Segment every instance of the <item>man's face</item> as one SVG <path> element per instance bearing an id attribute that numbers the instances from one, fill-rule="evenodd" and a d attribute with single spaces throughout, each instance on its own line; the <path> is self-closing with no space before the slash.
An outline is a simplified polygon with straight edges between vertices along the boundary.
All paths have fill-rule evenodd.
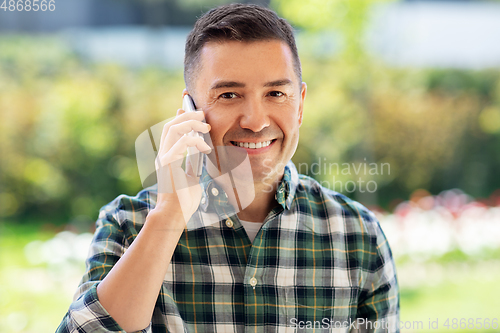
<path id="1" fill-rule="evenodd" d="M 297 147 L 302 116 L 303 104 L 306 93 L 306 84 L 300 82 L 294 70 L 293 56 L 287 44 L 276 40 L 248 42 L 229 41 L 225 42 L 209 42 L 202 48 L 200 59 L 200 72 L 195 74 L 193 97 L 198 108 L 204 109 L 206 120 L 211 126 L 210 134 L 213 146 L 240 147 L 246 151 L 249 157 L 255 182 L 264 181 L 270 183 L 277 180 L 283 175 L 284 165 L 291 159 Z M 231 156 L 223 152 L 219 154 L 219 162 L 231 161 Z M 271 170 L 278 165 L 277 171 Z"/>

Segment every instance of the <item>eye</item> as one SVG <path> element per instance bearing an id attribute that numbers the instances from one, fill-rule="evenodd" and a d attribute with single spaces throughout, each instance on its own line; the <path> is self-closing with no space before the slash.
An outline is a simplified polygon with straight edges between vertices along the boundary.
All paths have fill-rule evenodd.
<path id="1" fill-rule="evenodd" d="M 228 92 L 224 93 L 220 95 L 219 94 L 219 98 L 226 99 L 232 99 L 237 97 L 237 94 L 232 92 Z"/>
<path id="2" fill-rule="evenodd" d="M 269 94 L 270 96 L 275 97 L 282 97 L 286 95 L 282 92 L 278 91 L 271 91 Z"/>

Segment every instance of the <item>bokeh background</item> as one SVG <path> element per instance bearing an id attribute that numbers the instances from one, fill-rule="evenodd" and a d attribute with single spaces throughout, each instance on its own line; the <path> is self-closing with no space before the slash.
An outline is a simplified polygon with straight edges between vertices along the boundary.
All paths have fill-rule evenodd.
<path id="1" fill-rule="evenodd" d="M 397 265 L 401 294 L 401 319 L 407 326 L 401 332 L 499 332 L 500 302 L 500 132 L 500 2 L 488 1 L 275 0 L 255 2 L 270 6 L 295 26 L 308 93 L 299 147 L 293 159 L 300 170 L 374 209 L 390 242 Z M 0 11 L 0 332 L 54 332 L 68 308 L 84 268 L 84 262 L 99 208 L 123 192 L 132 195 L 142 189 L 135 159 L 134 142 L 138 135 L 149 127 L 172 116 L 181 105 L 183 43 L 196 17 L 224 0 L 70 0 L 56 1 L 54 11 Z M 337 169 L 323 167 L 337 162 Z M 438 326 L 428 327 L 438 319 Z"/>

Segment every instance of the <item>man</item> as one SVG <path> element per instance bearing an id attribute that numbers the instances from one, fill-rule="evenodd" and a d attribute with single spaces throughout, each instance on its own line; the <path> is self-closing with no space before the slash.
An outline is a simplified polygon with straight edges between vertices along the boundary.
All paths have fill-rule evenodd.
<path id="1" fill-rule="evenodd" d="M 157 158 L 158 187 L 147 188 L 134 197 L 120 196 L 101 210 L 87 263 L 87 271 L 57 332 L 134 332 L 282 332 L 306 329 L 342 332 L 361 330 L 381 332 L 398 332 L 399 296 L 394 264 L 389 246 L 375 216 L 361 205 L 337 193 L 324 188 L 312 179 L 299 174 L 290 160 L 297 147 L 307 85 L 302 82 L 300 64 L 291 26 L 269 9 L 253 5 L 232 4 L 211 10 L 197 21 L 186 42 L 185 69 L 186 91 L 202 111 L 189 113 L 179 110 L 176 117 L 164 126 Z M 234 181 L 224 181 L 224 165 L 231 165 L 231 151 L 242 151 L 250 163 L 252 188 L 246 187 L 234 196 Z M 180 164 L 187 147 L 194 147 L 208 155 L 202 176 L 199 180 L 188 166 L 186 174 Z M 202 132 L 212 143 L 187 135 L 191 131 Z M 256 198 L 247 205 L 240 204 L 254 193 Z"/>

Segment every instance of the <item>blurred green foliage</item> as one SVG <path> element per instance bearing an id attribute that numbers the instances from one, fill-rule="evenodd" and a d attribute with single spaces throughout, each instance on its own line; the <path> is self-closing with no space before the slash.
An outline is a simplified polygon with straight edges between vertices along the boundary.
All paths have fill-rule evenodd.
<path id="1" fill-rule="evenodd" d="M 57 37 L 40 36 L 0 36 L 0 261 L 3 266 L 0 279 L 0 332 L 23 331 L 51 332 L 64 316 L 84 266 L 65 285 L 53 276 L 62 274 L 46 264 L 32 264 L 24 252 L 31 241 L 50 240 L 61 229 L 50 224 L 71 222 L 86 231 L 96 218 L 99 207 L 122 193 L 133 194 L 141 189 L 134 153 L 134 140 L 147 128 L 174 115 L 181 104 L 181 95 L 184 85 L 181 70 L 171 71 L 156 67 L 129 68 L 110 63 L 91 63 L 75 54 Z M 304 80 L 309 85 L 300 142 L 294 160 L 295 164 L 332 163 L 390 163 L 390 174 L 350 174 L 323 172 L 316 174 L 309 168 L 306 172 L 324 182 L 356 180 L 360 177 L 377 182 L 378 203 L 387 208 L 393 199 L 406 199 L 415 189 L 424 188 L 434 193 L 457 186 L 474 197 L 486 197 L 500 187 L 500 82 L 500 70 L 494 69 L 481 71 L 393 68 L 365 52 L 362 37 L 366 28 L 368 9 L 375 0 L 273 0 L 270 5 L 301 30 L 299 41 Z M 458 250 L 414 267 L 410 257 L 399 258 L 398 271 L 401 276 L 401 321 L 427 320 L 430 313 L 439 318 L 493 318 L 498 307 L 498 264 L 498 249 L 483 254 L 484 264 Z M 314 52 L 311 36 L 320 32 L 327 35 L 335 30 L 335 44 L 343 47 L 333 55 Z M 443 265 L 442 279 L 429 280 L 426 285 L 410 286 L 410 277 L 426 269 L 434 276 L 432 267 Z M 202 0 L 190 0 L 190 3 L 208 4 Z M 44 223 L 33 224 L 34 219 Z"/>
<path id="2" fill-rule="evenodd" d="M 384 163 L 390 163 L 390 172 L 359 176 L 367 181 L 371 179 L 376 180 L 379 203 L 386 207 L 392 200 L 399 198 L 406 199 L 415 189 L 424 188 L 435 194 L 445 189 L 459 188 L 476 197 L 487 197 L 500 186 L 500 179 L 497 171 L 500 166 L 500 103 L 500 71 L 480 71 L 391 69 L 374 62 L 366 75 L 370 81 L 360 88 L 348 83 L 349 71 L 340 61 L 332 60 L 322 62 L 304 58 L 304 79 L 308 84 L 308 92 L 299 148 L 294 161 L 306 161 L 310 164 L 319 161 L 343 163 Z M 355 180 L 359 177 L 351 169 L 351 174 L 345 175 L 341 172 L 325 173 L 314 176 L 332 184 L 334 177 L 344 181 Z"/>
<path id="3" fill-rule="evenodd" d="M 361 179 L 366 182 L 373 180 L 377 183 L 376 203 L 386 208 L 399 198 L 406 199 L 415 189 L 424 188 L 433 193 L 457 187 L 476 197 L 487 197 L 500 187 L 500 180 L 498 176 L 500 143 L 500 71 L 496 69 L 477 71 L 466 70 L 394 68 L 366 52 L 366 34 L 371 6 L 390 1 L 386 0 L 272 0 L 271 5 L 295 26 L 302 30 L 299 46 L 303 68 L 303 80 L 308 83 L 308 94 L 299 147 L 295 161 L 337 163 L 369 164 L 375 162 L 379 167 L 384 163 L 390 163 L 390 173 L 367 174 L 357 175 L 351 170 L 350 174 L 323 172 L 314 176 L 327 185 L 339 180 L 344 183 Z M 310 36 L 321 31 L 334 31 L 332 37 L 340 47 L 335 56 L 318 56 L 309 48 L 322 46 L 309 43 Z"/>
<path id="4" fill-rule="evenodd" d="M 0 188 L 1 202 L 0 215 L 4 216 L 33 214 L 49 216 L 55 219 L 83 216 L 95 218 L 99 207 L 122 192 L 131 193 L 140 191 L 140 181 L 135 160 L 134 141 L 139 134 L 150 126 L 174 115 L 180 103 L 183 86 L 181 71 L 173 73 L 155 68 L 148 68 L 137 70 L 109 64 L 91 65 L 69 53 L 62 42 L 52 38 L 18 37 L 3 38 L 0 42 L 0 147 L 3 156 L 0 162 Z"/>
<path id="5" fill-rule="evenodd" d="M 387 208 L 394 199 L 406 198 L 417 188 L 427 188 L 432 194 L 455 186 L 476 197 L 486 197 L 499 188 L 500 146 L 500 72 L 496 70 L 473 71 L 457 70 L 423 70 L 394 68 L 365 53 L 361 37 L 365 29 L 367 10 L 373 1 L 351 0 L 321 1 L 322 6 L 314 6 L 314 1 L 275 1 L 270 4 L 302 30 L 299 40 L 304 80 L 309 85 L 299 147 L 293 161 L 311 166 L 315 163 L 367 163 L 390 163 L 390 173 L 362 174 L 325 171 L 316 174 L 310 169 L 299 169 L 333 187 L 334 179 L 345 183 L 350 180 L 377 181 L 377 203 Z M 134 142 L 138 135 L 150 126 L 173 116 L 181 104 L 181 94 L 184 87 L 181 70 L 171 71 L 156 67 L 130 68 L 110 63 L 91 63 L 71 52 L 61 40 L 48 36 L 2 36 L 0 40 L 0 177 L 0 217 L 19 218 L 47 216 L 56 221 L 95 221 L 98 208 L 121 193 L 133 194 L 141 189 L 134 153 Z M 313 52 L 307 42 L 311 34 L 335 28 L 344 48 L 333 56 Z"/>

